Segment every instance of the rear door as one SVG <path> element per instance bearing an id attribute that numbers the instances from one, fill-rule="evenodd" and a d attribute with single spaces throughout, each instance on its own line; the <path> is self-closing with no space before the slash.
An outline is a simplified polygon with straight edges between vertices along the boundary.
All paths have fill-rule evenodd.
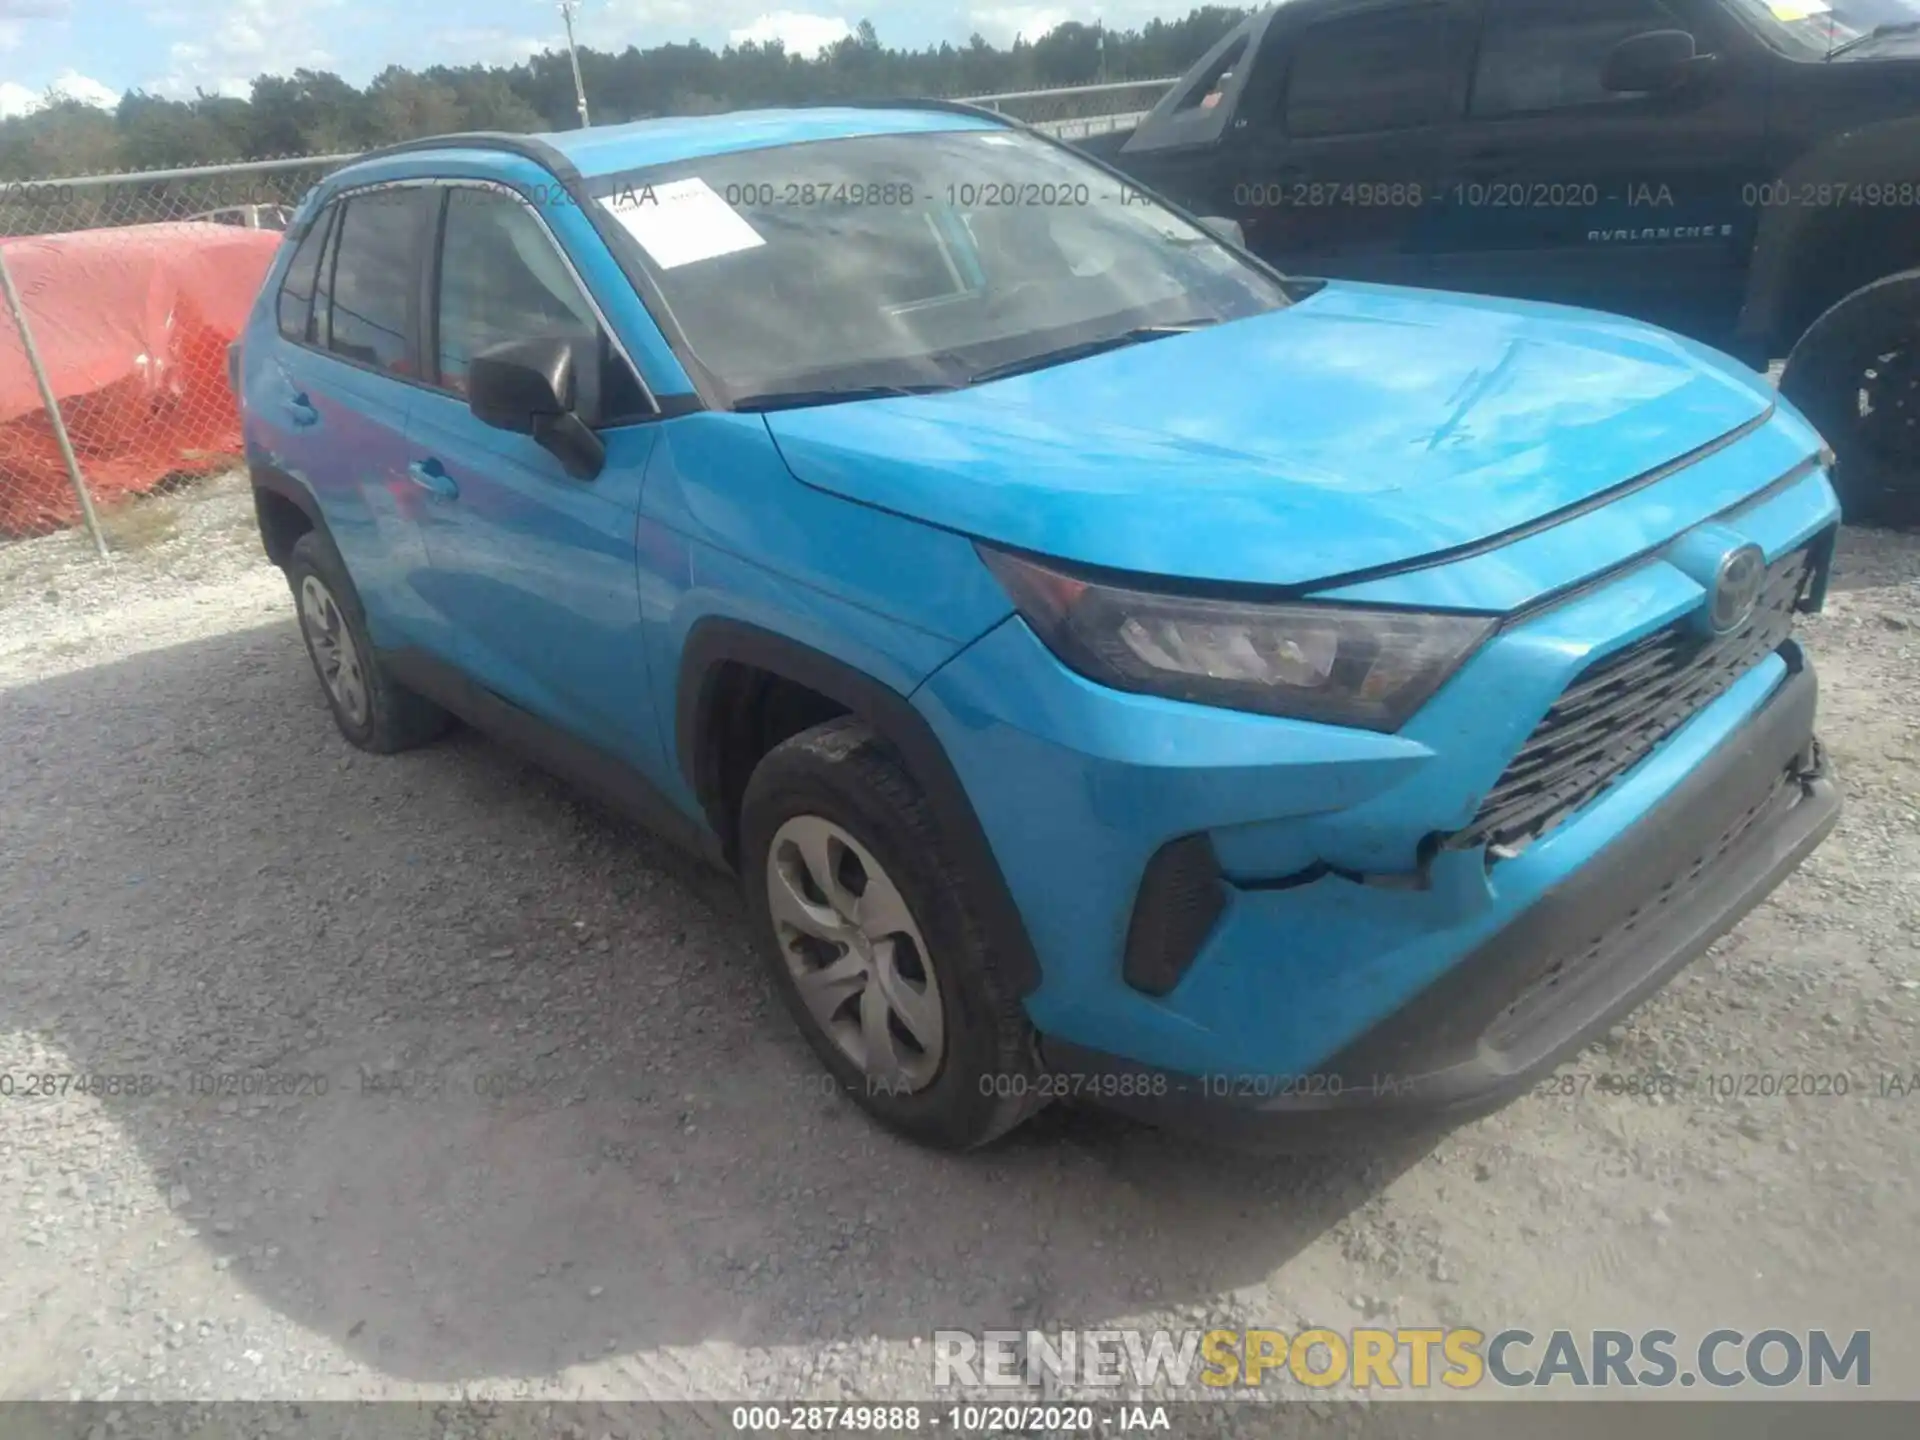
<path id="1" fill-rule="evenodd" d="M 255 434 L 270 464 L 314 486 L 314 464 L 326 454 L 326 446 L 315 443 L 319 414 L 310 394 L 313 367 L 304 362 L 301 352 L 314 346 L 325 322 L 316 316 L 315 299 L 324 267 L 330 263 L 333 232 L 342 208 L 336 203 L 325 206 L 308 226 L 286 268 L 274 303 L 278 341 L 260 347 L 267 360 L 263 365 L 251 366 L 249 353 L 241 356 L 253 383 L 246 391 L 248 427 Z"/>
<path id="2" fill-rule="evenodd" d="M 374 642 L 381 649 L 424 642 L 433 628 L 416 587 L 428 565 L 414 487 L 407 482 L 406 426 L 419 381 L 417 338 L 420 316 L 417 279 L 432 191 L 402 183 L 356 190 L 332 201 L 291 261 L 280 299 L 282 335 L 263 408 L 277 426 L 286 467 L 313 492 L 361 597 Z"/>
<path id="3" fill-rule="evenodd" d="M 1765 58 L 1755 41 L 1712 6 L 1669 0 L 1487 0 L 1468 113 L 1450 132 L 1444 150 L 1444 232 L 1436 253 L 1436 282 L 1451 288 L 1548 300 L 1618 311 L 1697 333 L 1718 333 L 1737 313 L 1745 254 L 1752 240 L 1752 208 L 1741 203 L 1744 188 L 1765 176 Z M 1660 95 L 1605 90 L 1600 76 L 1610 50 L 1629 37 L 1660 29 L 1692 32 L 1699 52 L 1715 56 L 1678 89 Z"/>
<path id="4" fill-rule="evenodd" d="M 518 193 L 500 185 L 465 181 L 442 186 L 436 255 L 425 287 L 432 300 L 429 334 L 430 389 L 420 392 L 411 416 L 408 472 L 431 503 L 425 532 L 433 564 L 429 596 L 442 622 L 455 635 L 461 666 L 474 681 L 524 711 L 653 776 L 661 764 L 641 637 L 636 540 L 642 479 L 656 434 L 654 408 L 629 360 L 543 217 Z M 541 337 L 572 338 L 599 359 L 580 373 L 580 412 L 606 445 L 606 466 L 594 480 L 577 480 L 530 437 L 490 427 L 473 416 L 464 397 L 472 357 L 502 342 Z"/>
<path id="5" fill-rule="evenodd" d="M 1233 198 L 1251 247 L 1285 269 L 1359 279 L 1420 284 L 1429 275 L 1429 209 L 1436 196 L 1442 135 L 1463 108 L 1473 32 L 1471 11 L 1443 0 L 1382 0 L 1304 24 L 1293 23 L 1283 7 L 1266 33 L 1248 88 L 1240 99 L 1231 137 L 1239 155 Z"/>

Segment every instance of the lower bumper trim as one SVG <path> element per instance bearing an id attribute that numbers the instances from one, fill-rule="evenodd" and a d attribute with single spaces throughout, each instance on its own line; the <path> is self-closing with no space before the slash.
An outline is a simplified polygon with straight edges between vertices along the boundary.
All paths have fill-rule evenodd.
<path id="1" fill-rule="evenodd" d="M 1760 711 L 1631 828 L 1419 995 L 1305 1076 L 1189 1075 L 1159 1070 L 1064 1042 L 1042 1039 L 1047 1065 L 1068 1082 L 1057 1087 L 1146 1121 L 1219 1141 L 1273 1148 L 1316 1148 L 1388 1133 L 1440 1129 L 1506 1104 L 1617 1021 L 1757 906 L 1829 834 L 1839 815 L 1840 794 L 1812 731 L 1818 684 L 1795 646 L 1787 649 L 1792 672 Z"/>

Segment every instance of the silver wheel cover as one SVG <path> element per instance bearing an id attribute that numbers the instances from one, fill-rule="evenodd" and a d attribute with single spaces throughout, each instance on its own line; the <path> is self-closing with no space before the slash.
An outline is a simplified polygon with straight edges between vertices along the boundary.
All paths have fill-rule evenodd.
<path id="1" fill-rule="evenodd" d="M 864 1073 L 872 1090 L 898 1094 L 922 1090 L 937 1077 L 944 1052 L 944 1011 L 932 958 L 902 893 L 871 853 L 840 825 L 815 815 L 790 818 L 778 829 L 768 852 L 766 880 L 772 921 L 781 955 L 811 1016 L 833 1043 Z"/>
<path id="2" fill-rule="evenodd" d="M 339 708 L 355 726 L 365 725 L 369 715 L 369 701 L 364 664 L 339 606 L 327 586 L 315 574 L 302 577 L 299 608 L 301 621 L 320 678 Z"/>

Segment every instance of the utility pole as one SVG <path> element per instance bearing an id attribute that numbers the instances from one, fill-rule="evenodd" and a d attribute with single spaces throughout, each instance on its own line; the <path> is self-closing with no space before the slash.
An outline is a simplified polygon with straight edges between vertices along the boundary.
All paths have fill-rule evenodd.
<path id="1" fill-rule="evenodd" d="M 573 29 L 573 12 L 580 0 L 560 0 L 558 7 L 564 21 L 576 100 L 576 105 L 582 128 L 590 126 L 588 105 L 583 83 Z"/>

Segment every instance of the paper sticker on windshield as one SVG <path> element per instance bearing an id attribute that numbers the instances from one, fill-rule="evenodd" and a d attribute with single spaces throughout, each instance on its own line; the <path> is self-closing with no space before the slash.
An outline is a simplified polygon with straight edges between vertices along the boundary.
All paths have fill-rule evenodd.
<path id="1" fill-rule="evenodd" d="M 1784 23 L 1792 23 L 1831 12 L 1831 5 L 1825 0 L 1767 0 L 1769 10 L 1776 18 Z"/>
<path id="2" fill-rule="evenodd" d="M 599 201 L 664 270 L 764 245 L 764 239 L 702 179 L 695 177 L 663 184 L 628 187 Z"/>

